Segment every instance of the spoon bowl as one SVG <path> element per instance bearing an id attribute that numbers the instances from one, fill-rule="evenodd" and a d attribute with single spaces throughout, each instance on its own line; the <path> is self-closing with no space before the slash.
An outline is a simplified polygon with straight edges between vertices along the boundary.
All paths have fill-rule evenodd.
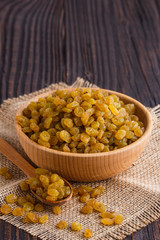
<path id="1" fill-rule="evenodd" d="M 11 145 L 4 140 L 5 139 L 0 138 L 0 153 L 1 153 L 14 164 L 20 169 L 24 172 L 27 177 L 31 178 L 36 176 L 35 169 L 35 168 L 28 163 Z M 62 178 L 65 183 L 65 185 L 69 186 L 71 190 L 70 194 L 65 198 L 61 200 L 57 201 L 49 201 L 44 199 L 37 195 L 34 191 L 30 189 L 33 195 L 40 201 L 45 204 L 53 206 L 56 205 L 61 205 L 65 203 L 71 199 L 72 198 L 73 190 L 72 186 L 71 185 L 66 179 Z"/>
<path id="2" fill-rule="evenodd" d="M 72 197 L 73 192 L 71 184 L 66 180 L 67 179 L 62 178 L 65 183 L 65 185 L 68 185 L 70 187 L 71 191 L 71 192 L 68 196 L 68 197 L 63 199 L 63 200 L 54 201 L 53 203 L 53 201 L 49 201 L 45 199 L 44 199 L 37 195 L 34 191 L 30 189 L 33 195 L 43 203 L 47 205 L 53 206 L 56 205 L 61 205 L 65 203 L 71 199 Z"/>

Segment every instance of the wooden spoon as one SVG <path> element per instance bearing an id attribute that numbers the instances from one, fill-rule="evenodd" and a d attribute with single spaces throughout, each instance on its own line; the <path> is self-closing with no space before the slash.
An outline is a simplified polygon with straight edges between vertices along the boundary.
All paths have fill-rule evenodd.
<path id="1" fill-rule="evenodd" d="M 25 173 L 27 177 L 31 178 L 36 176 L 35 169 L 35 168 L 28 163 L 13 147 L 4 140 L 1 137 L 0 139 L 0 153 L 1 153 L 14 164 Z M 30 189 L 32 193 L 37 198 L 42 202 L 48 205 L 60 205 L 65 203 L 69 200 L 71 199 L 73 193 L 73 189 L 71 185 L 66 179 L 62 178 L 64 180 L 65 184 L 69 186 L 71 190 L 71 191 L 70 195 L 66 198 L 58 201 L 49 201 L 44 199 L 37 195 L 34 191 Z"/>

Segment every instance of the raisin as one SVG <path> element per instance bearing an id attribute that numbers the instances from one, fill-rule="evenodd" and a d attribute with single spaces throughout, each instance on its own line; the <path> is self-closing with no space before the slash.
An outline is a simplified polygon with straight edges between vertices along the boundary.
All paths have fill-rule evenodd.
<path id="1" fill-rule="evenodd" d="M 29 189 L 29 187 L 26 181 L 24 181 L 20 182 L 20 185 L 19 185 L 22 191 L 28 191 Z"/>
<path id="2" fill-rule="evenodd" d="M 81 136 L 81 141 L 85 143 L 88 143 L 90 139 L 90 136 L 88 134 L 84 133 L 82 133 Z"/>
<path id="3" fill-rule="evenodd" d="M 14 194 L 11 194 L 7 195 L 5 199 L 7 203 L 13 203 L 17 202 L 18 197 Z"/>
<path id="4" fill-rule="evenodd" d="M 79 195 L 83 195 L 84 193 L 88 193 L 92 191 L 94 189 L 92 187 L 85 185 L 81 185 L 78 189 L 78 193 Z"/>
<path id="5" fill-rule="evenodd" d="M 123 221 L 123 216 L 120 214 L 119 214 L 114 218 L 114 222 L 116 225 L 120 225 Z"/>
<path id="6" fill-rule="evenodd" d="M 48 215 L 42 215 L 39 219 L 39 223 L 42 224 L 46 223 L 48 220 Z"/>
<path id="7" fill-rule="evenodd" d="M 18 205 L 23 206 L 27 201 L 26 197 L 22 196 L 18 198 L 17 203 Z"/>
<path id="8" fill-rule="evenodd" d="M 101 217 L 104 218 L 115 218 L 116 214 L 115 216 L 115 212 L 101 212 Z"/>
<path id="9" fill-rule="evenodd" d="M 68 143 L 72 142 L 71 141 L 71 137 L 69 133 L 70 132 L 65 131 L 67 130 L 62 130 L 60 133 L 60 138 L 64 141 Z"/>
<path id="10" fill-rule="evenodd" d="M 0 169 L 0 175 L 4 175 L 8 172 L 8 168 L 7 167 L 3 167 L 1 168 Z"/>
<path id="11" fill-rule="evenodd" d="M 84 233 L 84 237 L 88 238 L 91 237 L 92 237 L 93 233 L 93 231 L 89 229 L 86 229 Z"/>
<path id="12" fill-rule="evenodd" d="M 95 201 L 93 205 L 93 207 L 96 211 L 100 212 L 104 212 L 106 209 L 106 207 L 103 203 Z"/>
<path id="13" fill-rule="evenodd" d="M 0 209 L 0 210 L 2 214 L 7 215 L 12 212 L 12 210 L 10 206 L 6 204 L 2 204 L 2 205 Z"/>
<path id="14" fill-rule="evenodd" d="M 94 198 L 95 198 L 100 195 L 104 192 L 104 187 L 100 185 L 101 186 L 99 186 L 94 189 L 93 190 L 91 193 L 91 197 Z"/>
<path id="15" fill-rule="evenodd" d="M 91 214 L 93 211 L 93 207 L 89 205 L 85 205 L 81 210 L 81 213 L 86 214 Z"/>
<path id="16" fill-rule="evenodd" d="M 90 194 L 88 193 L 83 193 L 85 194 L 81 195 L 80 200 L 80 202 L 84 203 L 88 201 L 90 197 Z"/>
<path id="17" fill-rule="evenodd" d="M 38 223 L 39 222 L 39 218 L 38 215 L 34 214 L 36 213 L 30 212 L 26 214 L 28 215 L 27 216 L 30 222 L 34 223 Z"/>
<path id="18" fill-rule="evenodd" d="M 37 203 L 34 208 L 35 208 L 35 211 L 40 212 L 42 212 L 44 210 L 44 206 L 42 204 L 38 203 Z"/>
<path id="19" fill-rule="evenodd" d="M 80 231 L 82 227 L 80 223 L 76 222 L 73 222 L 71 225 L 71 229 L 74 231 Z"/>
<path id="20" fill-rule="evenodd" d="M 61 208 L 58 206 L 54 206 L 53 209 L 53 213 L 57 215 L 61 214 Z"/>
<path id="21" fill-rule="evenodd" d="M 56 224 L 57 228 L 61 229 L 65 229 L 67 226 L 67 222 L 66 222 L 63 220 L 61 220 L 58 224 L 57 222 L 57 226 Z"/>
<path id="22" fill-rule="evenodd" d="M 33 210 L 34 209 L 34 205 L 30 202 L 25 202 L 27 203 L 24 203 L 23 207 L 24 211 L 28 212 Z"/>
<path id="23" fill-rule="evenodd" d="M 22 216 L 24 213 L 24 209 L 19 207 L 16 207 L 12 212 L 13 215 L 16 216 Z"/>
<path id="24" fill-rule="evenodd" d="M 48 189 L 47 194 L 53 197 L 57 197 L 59 194 L 58 190 L 54 189 Z"/>
<path id="25" fill-rule="evenodd" d="M 45 131 L 41 132 L 41 134 L 39 136 L 40 139 L 45 142 L 48 142 L 50 138 L 50 134 L 46 131 Z"/>
<path id="26" fill-rule="evenodd" d="M 102 224 L 109 226 L 109 225 L 113 225 L 114 223 L 114 219 L 108 218 L 102 218 L 101 221 Z"/>
<path id="27" fill-rule="evenodd" d="M 35 198 L 34 198 L 29 194 L 27 194 L 26 197 L 27 201 L 33 203 L 31 204 L 35 204 Z"/>
<path id="28" fill-rule="evenodd" d="M 115 138 L 119 140 L 123 139 L 126 135 L 126 131 L 121 129 L 122 130 L 118 130 L 115 135 Z"/>

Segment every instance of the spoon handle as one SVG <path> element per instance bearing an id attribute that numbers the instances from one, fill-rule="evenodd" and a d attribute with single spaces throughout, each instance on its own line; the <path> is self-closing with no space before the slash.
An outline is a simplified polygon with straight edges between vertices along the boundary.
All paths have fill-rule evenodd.
<path id="1" fill-rule="evenodd" d="M 20 155 L 11 145 L 1 138 L 0 139 L 0 153 L 1 153 L 14 164 L 20 169 L 28 176 L 26 177 L 34 177 L 35 175 L 35 168 L 33 167 Z"/>

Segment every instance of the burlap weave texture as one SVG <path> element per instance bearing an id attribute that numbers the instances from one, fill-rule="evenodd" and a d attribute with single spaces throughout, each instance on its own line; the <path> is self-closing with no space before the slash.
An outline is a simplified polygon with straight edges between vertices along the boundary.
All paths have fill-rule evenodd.
<path id="1" fill-rule="evenodd" d="M 153 123 L 153 130 L 148 145 L 137 161 L 128 170 L 117 176 L 106 180 L 87 184 L 94 187 L 100 184 L 105 187 L 105 193 L 97 199 L 106 205 L 108 210 L 114 210 L 123 214 L 124 218 L 123 224 L 119 226 L 113 226 L 109 227 L 101 225 L 99 214 L 95 213 L 87 216 L 79 213 L 83 205 L 83 204 L 79 202 L 78 198 L 76 197 L 62 207 L 62 214 L 57 216 L 52 214 L 52 207 L 46 207 L 46 210 L 41 215 L 45 213 L 49 215 L 49 219 L 48 223 L 43 225 L 23 224 L 21 217 L 14 217 L 10 215 L 6 216 L 0 216 L 0 218 L 42 239 L 67 240 L 73 239 L 75 240 L 84 239 L 83 233 L 86 228 L 92 229 L 94 234 L 92 239 L 99 240 L 108 239 L 106 240 L 121 239 L 160 217 L 160 135 L 160 104 L 156 107 L 148 110 L 151 112 Z M 6 140 L 23 156 L 28 159 L 17 139 L 14 124 L 14 120 L 17 109 L 32 97 L 44 92 L 54 89 L 69 87 L 63 83 L 58 84 L 53 84 L 47 88 L 31 94 L 22 96 L 21 97 L 7 100 L 3 103 L 0 109 L 0 136 Z M 13 180 L 6 180 L 0 175 L 0 203 L 2 204 L 6 195 L 10 193 L 17 193 L 18 196 L 23 195 L 19 189 L 18 185 L 21 180 L 25 179 L 25 175 L 3 156 L 0 153 L 0 167 L 7 165 L 13 175 Z M 79 221 L 82 225 L 82 231 L 76 233 L 71 231 L 69 226 L 74 221 Z M 82 87 L 84 86 L 91 87 L 93 86 L 79 77 L 72 87 Z M 56 229 L 56 224 L 62 219 L 67 221 L 69 227 L 65 230 L 60 230 Z M 80 185 L 80 183 L 73 183 L 75 187 Z"/>

